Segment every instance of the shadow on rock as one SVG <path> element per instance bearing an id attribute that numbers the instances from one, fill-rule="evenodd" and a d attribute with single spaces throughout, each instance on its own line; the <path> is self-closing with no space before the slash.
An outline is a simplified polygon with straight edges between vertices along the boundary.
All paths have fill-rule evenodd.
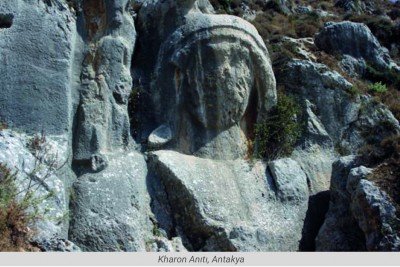
<path id="1" fill-rule="evenodd" d="M 321 227 L 324 222 L 325 216 L 327 212 L 329 207 L 330 195 L 330 190 L 324 191 L 312 196 L 310 196 L 308 206 L 309 207 L 307 211 L 302 232 L 302 238 L 300 242 L 299 249 L 301 251 L 315 251 L 316 246 L 315 245 L 315 240 Z"/>

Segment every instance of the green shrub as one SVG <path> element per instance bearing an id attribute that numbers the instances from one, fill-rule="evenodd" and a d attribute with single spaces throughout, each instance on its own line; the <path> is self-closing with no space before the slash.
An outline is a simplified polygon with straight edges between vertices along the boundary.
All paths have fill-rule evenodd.
<path id="1" fill-rule="evenodd" d="M 292 97 L 287 96 L 279 92 L 278 97 L 278 103 L 269 113 L 265 121 L 255 125 L 255 156 L 259 158 L 263 158 L 267 160 L 272 160 L 284 156 L 290 155 L 293 151 L 294 146 L 301 134 L 301 128 L 299 123 L 297 122 L 296 117 L 299 112 L 299 108 Z"/>
<path id="2" fill-rule="evenodd" d="M 382 82 L 376 82 L 378 83 L 371 84 L 368 89 L 369 92 L 373 94 L 379 94 L 386 93 L 388 90 L 386 85 L 381 83 Z"/>
<path id="3" fill-rule="evenodd" d="M 366 72 L 364 79 L 365 78 L 373 82 L 381 82 L 387 85 L 392 86 L 398 88 L 400 88 L 400 73 L 393 69 L 384 70 L 380 70 L 371 65 L 367 65 Z"/>

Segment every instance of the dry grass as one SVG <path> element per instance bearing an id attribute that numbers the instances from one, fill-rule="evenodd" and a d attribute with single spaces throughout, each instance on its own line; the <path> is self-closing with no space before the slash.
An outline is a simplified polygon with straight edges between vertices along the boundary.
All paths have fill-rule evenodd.
<path id="1" fill-rule="evenodd" d="M 371 167 L 375 167 L 374 172 L 367 178 L 372 181 L 388 194 L 396 206 L 397 211 L 400 217 L 400 136 L 393 136 L 385 139 L 379 144 L 374 146 L 370 145 L 365 147 L 362 152 L 364 159 L 369 165 Z"/>
<path id="2" fill-rule="evenodd" d="M 34 231 L 28 227 L 36 218 L 28 213 L 27 211 L 31 204 L 31 196 L 27 195 L 20 200 L 17 199 L 19 193 L 15 183 L 16 181 L 15 174 L 12 174 L 8 168 L 4 165 L 0 163 L 0 251 L 33 251 L 37 250 L 28 242 Z"/>

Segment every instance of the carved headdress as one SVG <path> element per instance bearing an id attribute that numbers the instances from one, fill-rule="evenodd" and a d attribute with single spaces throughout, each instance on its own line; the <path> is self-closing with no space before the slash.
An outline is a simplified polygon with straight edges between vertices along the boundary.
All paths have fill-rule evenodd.
<path id="1" fill-rule="evenodd" d="M 229 143 L 220 144 L 213 144 L 214 140 L 222 133 L 236 127 L 240 132 L 231 131 L 227 134 L 227 138 L 233 138 L 229 142 L 242 143 L 236 138 L 245 139 L 250 133 L 253 124 L 265 118 L 267 112 L 276 102 L 276 85 L 268 52 L 263 41 L 253 26 L 242 19 L 233 16 L 204 14 L 195 10 L 187 13 L 184 25 L 175 30 L 163 44 L 160 49 L 152 87 L 153 99 L 156 103 L 158 116 L 163 120 L 159 122 L 167 125 L 171 128 L 175 141 L 177 150 L 189 154 L 205 154 L 210 157 L 224 157 L 223 155 L 217 156 L 209 149 L 219 149 L 219 145 L 225 146 Z M 241 156 L 242 152 L 234 150 L 228 158 Z M 197 153 L 204 146 L 208 146 L 205 153 Z M 181 0 L 188 4 L 195 2 Z"/>

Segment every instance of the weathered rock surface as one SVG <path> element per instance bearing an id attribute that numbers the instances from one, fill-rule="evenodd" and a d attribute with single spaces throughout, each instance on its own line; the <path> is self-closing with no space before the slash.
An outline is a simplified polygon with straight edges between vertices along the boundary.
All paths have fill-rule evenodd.
<path id="1" fill-rule="evenodd" d="M 294 251 L 298 249 L 305 213 L 307 209 L 308 193 L 306 177 L 296 162 L 289 159 L 283 159 L 271 163 L 271 175 L 264 164 L 257 162 L 252 166 L 243 160 L 229 161 L 218 161 L 198 158 L 181 154 L 173 151 L 158 151 L 152 153 L 150 157 L 150 166 L 165 187 L 168 198 L 161 200 L 170 206 L 176 226 L 181 229 L 189 244 L 184 244 L 194 250 L 229 251 Z"/>
<path id="2" fill-rule="evenodd" d="M 303 202 L 308 196 L 307 178 L 304 173 L 301 169 L 297 162 L 291 159 L 280 159 L 270 162 L 268 165 L 270 171 L 272 175 L 277 191 L 277 195 L 279 199 L 283 202 Z"/>
<path id="3" fill-rule="evenodd" d="M 68 240 L 56 238 L 52 238 L 54 239 L 44 239 L 41 243 L 37 243 L 34 245 L 36 245 L 44 252 L 82 252 L 82 250 L 72 242 Z"/>
<path id="4" fill-rule="evenodd" d="M 341 69 L 351 77 L 363 77 L 366 71 L 367 65 L 364 59 L 362 58 L 358 58 L 358 59 L 348 55 L 343 55 L 343 57 L 340 63 L 340 65 Z"/>
<path id="5" fill-rule="evenodd" d="M 76 30 L 75 19 L 69 10 L 67 4 L 57 0 L 57 4 L 49 5 L 48 2 L 31 0 L 17 0 L 13 1 L 0 1 L 0 17 L 6 22 L 7 27 L 0 27 L 0 81 L 0 104 L 1 108 L 0 121 L 7 123 L 11 127 L 34 133 L 44 130 L 49 134 L 60 134 L 69 132 L 72 121 L 72 102 L 69 84 L 73 59 L 73 47 Z"/>
<path id="6" fill-rule="evenodd" d="M 327 23 L 323 29 L 315 37 L 315 43 L 318 48 L 332 54 L 336 53 L 349 55 L 355 58 L 362 58 L 369 63 L 382 69 L 386 69 L 391 67 L 394 64 L 391 59 L 388 50 L 380 45 L 379 41 L 377 39 L 372 33 L 368 27 L 364 24 L 347 21 L 337 23 L 331 22 Z"/>
<path id="7" fill-rule="evenodd" d="M 277 81 L 284 85 L 287 90 L 298 98 L 304 107 L 305 113 L 304 117 L 306 128 L 303 142 L 308 146 L 316 143 L 323 147 L 328 148 L 334 146 L 339 146 L 345 149 L 349 153 L 356 153 L 364 145 L 368 143 L 375 143 L 379 142 L 389 135 L 400 133 L 400 128 L 399 123 L 394 117 L 392 113 L 383 105 L 375 102 L 371 97 L 365 96 L 355 96 L 350 94 L 352 85 L 338 73 L 330 70 L 325 65 L 302 60 L 293 60 L 288 63 L 281 74 L 276 77 L 285 77 Z"/>
<path id="8" fill-rule="evenodd" d="M 322 226 L 316 239 L 316 251 L 350 251 L 365 250 L 365 240 L 364 235 L 357 222 L 351 214 L 350 206 L 351 196 L 346 189 L 347 181 L 347 177 L 351 169 L 355 167 L 359 164 L 357 158 L 353 156 L 347 156 L 349 157 L 344 157 L 334 163 L 333 168 L 331 185 L 330 189 L 331 193 L 330 200 L 330 206 L 323 225 Z"/>
<path id="9" fill-rule="evenodd" d="M 155 237 L 154 239 L 148 248 L 147 248 L 149 252 L 187 252 L 187 249 L 183 246 L 181 238 L 177 237 L 172 238 L 172 240 L 168 240 L 167 238 L 163 237 Z"/>
<path id="10" fill-rule="evenodd" d="M 147 168 L 143 156 L 135 152 L 121 154 L 113 154 L 108 156 L 108 160 L 109 164 L 107 168 L 99 173 L 88 173 L 81 175 L 74 184 L 71 199 L 71 223 L 69 231 L 70 239 L 84 251 L 145 251 L 146 247 L 146 241 L 150 238 L 151 224 L 148 218 L 149 214 L 149 197 L 146 188 L 146 182 Z"/>
<path id="11" fill-rule="evenodd" d="M 372 12 L 377 9 L 376 8 L 376 1 L 372 0 L 366 0 L 368 1 L 362 0 L 338 0 L 335 2 L 335 6 L 343 8 L 345 11 L 357 13 Z"/>
<path id="12" fill-rule="evenodd" d="M 136 31 L 127 0 L 113 0 L 105 2 L 101 1 L 99 6 L 96 1 L 84 1 L 80 4 L 82 9 L 78 14 L 78 19 L 84 22 L 80 31 L 84 44 L 82 54 L 83 60 L 80 77 L 80 86 L 78 87 L 79 99 L 76 116 L 77 120 L 74 136 L 74 160 L 79 164 L 87 164 L 87 162 L 100 161 L 106 163 L 106 159 L 101 155 L 109 151 L 125 149 L 131 144 L 130 125 L 127 108 L 129 95 L 132 88 L 132 79 L 130 75 L 130 71 L 132 56 L 136 39 Z M 95 168 L 94 170 L 100 170 L 104 168 Z"/>
<path id="13" fill-rule="evenodd" d="M 0 132 L 0 161 L 18 173 L 19 187 L 24 187 L 31 178 L 39 185 L 37 197 L 50 196 L 39 206 L 45 217 L 35 225 L 38 231 L 32 242 L 44 251 L 151 251 L 155 252 L 198 251 L 391 250 L 399 250 L 398 218 L 388 196 L 366 178 L 369 172 L 355 157 L 342 158 L 332 166 L 339 148 L 355 154 L 365 144 L 378 143 L 387 136 L 400 133 L 399 123 L 386 107 L 373 101 L 372 97 L 352 95 L 352 83 L 324 65 L 311 62 L 318 60 L 313 38 L 283 38 L 281 44 L 300 59 L 291 61 L 277 73 L 278 82 L 298 101 L 302 112 L 295 118 L 303 127 L 301 139 L 290 157 L 266 163 L 246 160 L 252 153 L 254 124 L 268 119 L 268 112 L 277 102 L 275 79 L 268 50 L 254 26 L 239 17 L 216 14 L 208 0 L 17 0 L 0 2 L 0 122 L 29 135 L 8 130 Z M 344 23 L 329 23 L 316 38 L 316 45 L 327 52 L 343 54 L 340 67 L 353 77 L 362 77 L 368 63 L 387 68 L 394 66 L 388 54 L 364 24 Z M 282 14 L 315 12 L 319 16 L 330 16 L 327 12 L 285 0 L 264 2 Z M 32 134 L 43 131 L 47 136 L 44 142 L 37 138 L 38 146 L 31 146 Z M 248 7 L 241 5 L 251 19 L 254 14 Z M 330 196 L 329 212 L 323 222 Z"/>
<path id="14" fill-rule="evenodd" d="M 400 251 L 400 219 L 396 215 L 396 209 L 385 192 L 383 192 L 371 182 L 366 180 L 361 180 L 352 195 L 352 200 L 351 207 L 352 213 L 357 220 L 360 227 L 365 235 L 367 251 Z"/>
<path id="15" fill-rule="evenodd" d="M 325 222 L 321 228 L 316 240 L 316 249 L 322 251 L 396 251 L 400 250 L 399 224 L 400 220 L 396 214 L 396 209 L 386 193 L 379 189 L 374 183 L 367 180 L 372 170 L 360 165 L 360 160 L 353 156 L 349 156 L 341 159 L 334 163 L 333 170 L 331 188 L 331 198 L 329 210 L 326 216 Z"/>

